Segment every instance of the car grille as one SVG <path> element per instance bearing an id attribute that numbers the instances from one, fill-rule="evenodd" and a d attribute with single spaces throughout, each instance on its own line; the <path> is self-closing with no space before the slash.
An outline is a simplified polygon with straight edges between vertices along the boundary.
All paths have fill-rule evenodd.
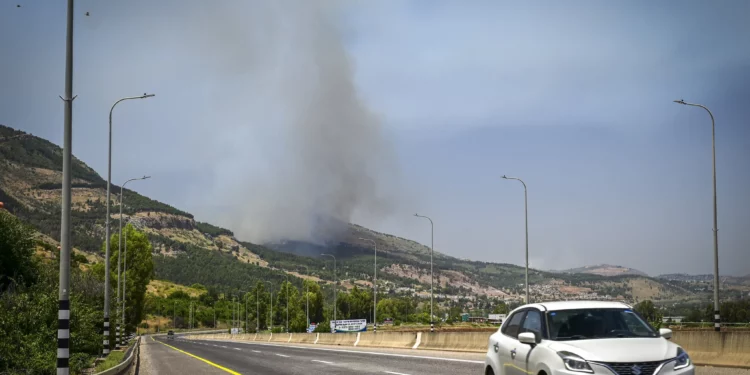
<path id="1" fill-rule="evenodd" d="M 616 374 L 621 375 L 653 375 L 656 370 L 663 362 L 640 362 L 638 363 L 601 363 L 607 366 L 611 369 L 615 371 Z"/>

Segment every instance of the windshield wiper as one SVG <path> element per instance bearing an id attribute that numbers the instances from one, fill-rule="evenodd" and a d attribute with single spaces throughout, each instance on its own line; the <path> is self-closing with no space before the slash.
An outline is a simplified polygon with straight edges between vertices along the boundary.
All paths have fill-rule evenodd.
<path id="1" fill-rule="evenodd" d="M 558 341 L 569 340 L 573 340 L 586 339 L 587 337 L 583 335 L 573 335 L 571 336 L 563 337 L 559 337 L 558 335 L 557 339 Z"/>

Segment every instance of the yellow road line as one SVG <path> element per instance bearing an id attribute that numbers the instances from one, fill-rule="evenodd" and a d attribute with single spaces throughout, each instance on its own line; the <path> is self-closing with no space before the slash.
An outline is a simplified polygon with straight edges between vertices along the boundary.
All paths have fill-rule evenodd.
<path id="1" fill-rule="evenodd" d="M 222 366 L 200 357 L 188 352 L 182 350 L 175 347 L 154 339 L 151 335 L 152 340 L 168 347 L 182 353 L 197 359 L 217 368 L 222 370 L 233 375 L 242 375 L 235 371 Z"/>

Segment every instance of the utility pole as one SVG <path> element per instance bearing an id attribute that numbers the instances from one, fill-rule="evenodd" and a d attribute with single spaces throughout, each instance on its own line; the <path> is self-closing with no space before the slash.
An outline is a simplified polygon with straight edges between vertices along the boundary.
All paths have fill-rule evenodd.
<path id="1" fill-rule="evenodd" d="M 285 274 L 286 278 L 286 286 L 285 284 L 286 290 L 286 333 L 289 333 L 289 287 L 288 274 Z"/>
<path id="2" fill-rule="evenodd" d="M 306 322 L 307 322 L 305 330 L 308 331 L 310 326 L 309 311 L 309 281 L 303 279 L 303 283 L 305 284 L 306 304 Z M 306 270 L 308 275 L 309 275 L 309 269 L 307 266 L 301 265 L 302 268 L 303 266 Z"/>
<path id="3" fill-rule="evenodd" d="M 273 321 L 273 293 L 270 287 L 272 287 L 272 283 L 267 280 L 263 281 L 269 284 L 270 301 L 270 313 L 269 317 L 270 319 L 269 330 L 272 331 Z"/>
<path id="4" fill-rule="evenodd" d="M 123 211 L 122 213 L 123 205 L 123 194 L 125 185 L 131 181 L 140 180 L 144 180 L 150 178 L 150 176 L 142 176 L 144 177 L 130 179 L 121 185 L 121 190 L 119 198 L 120 213 L 119 214 L 119 228 L 118 243 L 119 241 L 118 250 L 118 265 L 117 263 L 118 271 L 117 278 L 118 282 L 117 289 L 117 295 L 116 300 L 118 304 L 118 308 L 119 310 L 120 296 L 120 292 L 121 284 L 124 289 L 124 283 L 121 282 L 121 274 L 122 240 L 122 231 Z M 119 337 L 121 330 L 119 321 L 116 326 L 116 332 L 115 349 L 118 349 L 119 342 Z M 124 319 L 122 322 L 123 326 L 125 324 Z M 124 290 L 123 292 L 123 300 L 124 298 Z M 124 318 L 124 311 L 123 313 L 123 320 Z M 124 299 L 123 301 L 123 307 L 124 305 Z"/>
<path id="5" fill-rule="evenodd" d="M 721 329 L 720 306 L 719 301 L 719 288 L 720 284 L 719 271 L 718 246 L 718 224 L 717 193 L 716 161 L 715 122 L 712 112 L 705 106 L 698 104 L 688 103 L 683 100 L 674 100 L 675 103 L 702 108 L 707 111 L 711 119 L 712 125 L 712 151 L 713 192 L 713 229 L 714 251 L 714 330 L 718 333 Z"/>
<path id="6" fill-rule="evenodd" d="M 72 146 L 72 103 L 74 99 L 72 92 L 73 88 L 73 22 L 74 0 L 68 0 L 67 7 L 66 53 L 65 72 L 65 82 L 64 102 L 64 120 L 62 200 L 61 215 L 61 238 L 59 276 L 59 294 L 56 373 L 60 375 L 69 375 L 70 333 L 70 257 L 71 243 L 70 239 L 71 231 L 70 221 L 71 213 L 71 180 Z M 104 354 L 109 354 L 108 339 L 109 334 L 108 327 L 108 316 L 105 314 L 104 325 Z"/>
<path id="7" fill-rule="evenodd" d="M 105 291 L 104 310 L 105 332 L 109 332 L 110 298 L 110 237 L 110 224 L 111 220 L 110 213 L 111 200 L 110 202 L 111 189 L 112 155 L 112 123 L 113 111 L 117 104 L 126 100 L 152 98 L 154 94 L 145 94 L 134 97 L 127 97 L 117 100 L 112 106 L 109 115 L 109 136 L 108 159 L 108 172 L 107 183 L 106 204 L 105 237 Z M 105 343 L 104 354 L 109 354 L 109 345 Z"/>
<path id="8" fill-rule="evenodd" d="M 336 295 L 337 295 L 336 291 L 337 287 L 336 268 L 336 259 L 334 255 L 330 254 L 321 254 L 321 256 L 329 256 L 333 258 L 334 260 L 334 285 L 333 289 L 334 297 L 334 304 L 333 308 L 334 322 L 336 322 L 336 314 L 337 306 Z M 334 327 L 331 327 L 331 331 L 335 332 L 335 329 L 336 323 L 334 323 Z"/>
<path id="9" fill-rule="evenodd" d="M 430 331 L 434 333 L 434 325 L 433 316 L 434 318 L 433 309 L 433 287 L 434 281 L 433 264 L 434 242 L 434 224 L 431 218 L 415 213 L 414 217 L 419 217 L 428 219 L 431 224 L 431 241 L 430 264 L 430 272 L 431 276 L 430 291 Z"/>
<path id="10" fill-rule="evenodd" d="M 525 182 L 519 178 L 512 177 L 508 177 L 504 175 L 502 177 L 503 179 L 514 180 L 521 182 L 524 188 L 525 219 L 526 244 L 525 265 L 525 276 L 526 298 L 526 304 L 531 303 L 529 296 L 529 263 L 528 240 L 528 223 L 527 188 Z"/>
<path id="11" fill-rule="evenodd" d="M 377 320 L 376 316 L 377 312 L 377 246 L 376 242 L 372 239 L 358 238 L 364 241 L 369 241 L 373 243 L 375 256 L 374 261 L 374 267 L 373 290 L 374 305 L 373 309 L 373 324 L 374 332 L 377 333 Z"/>
<path id="12" fill-rule="evenodd" d="M 126 303 L 125 305 L 126 297 L 126 270 L 127 272 L 126 266 L 127 244 L 127 230 L 125 233 L 125 248 L 124 246 L 125 252 L 123 258 L 123 280 L 122 287 L 123 291 L 122 298 L 122 321 L 123 325 L 122 332 L 122 341 L 123 339 L 122 345 L 125 346 L 125 340 L 126 326 L 125 313 Z"/>

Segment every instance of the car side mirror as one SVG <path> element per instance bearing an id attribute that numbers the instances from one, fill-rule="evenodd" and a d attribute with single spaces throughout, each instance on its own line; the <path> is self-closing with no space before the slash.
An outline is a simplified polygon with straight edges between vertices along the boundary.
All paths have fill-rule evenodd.
<path id="1" fill-rule="evenodd" d="M 536 336 L 534 333 L 530 332 L 523 332 L 525 333 L 521 333 L 518 335 L 518 339 L 521 343 L 531 345 L 533 346 L 537 344 Z"/>
<path id="2" fill-rule="evenodd" d="M 659 331 L 660 336 L 668 340 L 672 338 L 673 333 L 671 329 L 661 328 Z"/>

